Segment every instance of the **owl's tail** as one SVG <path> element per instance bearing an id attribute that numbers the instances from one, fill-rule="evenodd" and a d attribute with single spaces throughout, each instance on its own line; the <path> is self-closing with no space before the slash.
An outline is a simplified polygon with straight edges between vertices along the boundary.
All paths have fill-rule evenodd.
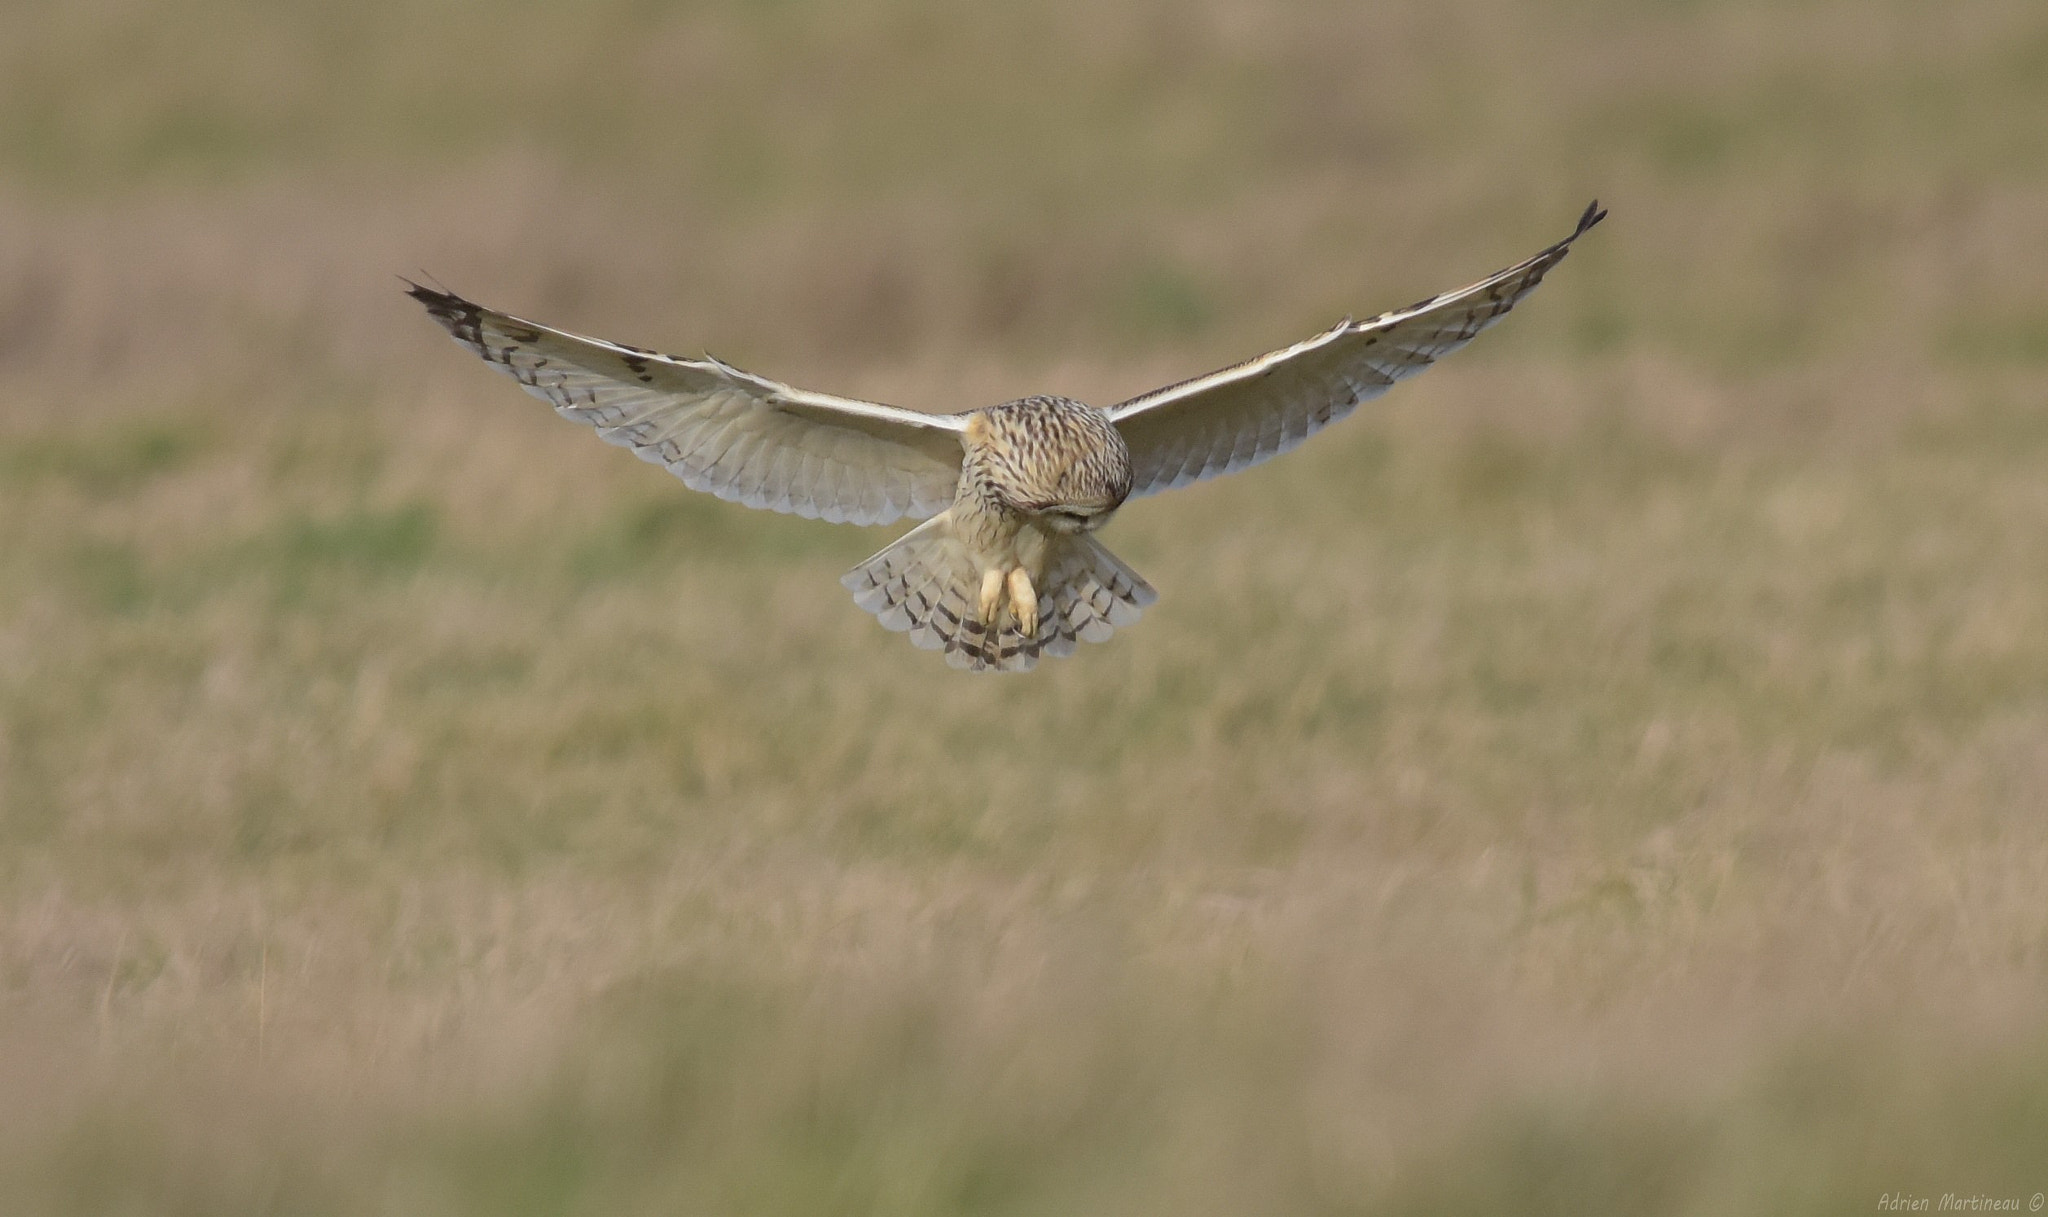
<path id="1" fill-rule="evenodd" d="M 924 649 L 943 649 L 950 666 L 975 671 L 1028 671 L 1041 655 L 1071 655 L 1080 641 L 1105 642 L 1117 628 L 1130 626 L 1158 596 L 1148 583 L 1089 535 L 1068 535 L 1051 538 L 1042 577 L 1037 582 L 1039 623 L 1034 634 L 1026 638 L 1006 604 L 999 606 L 993 622 L 982 620 L 978 600 L 983 575 L 967 547 L 953 534 L 948 513 L 941 513 L 860 564 L 841 580 L 861 607 L 875 614 L 886 629 L 909 632 L 913 644 Z"/>

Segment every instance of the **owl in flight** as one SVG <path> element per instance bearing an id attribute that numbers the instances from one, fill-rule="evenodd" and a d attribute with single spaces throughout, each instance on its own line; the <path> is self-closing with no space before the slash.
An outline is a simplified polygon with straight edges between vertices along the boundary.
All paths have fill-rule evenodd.
<path id="1" fill-rule="evenodd" d="M 1157 598 L 1153 588 L 1093 536 L 1124 501 L 1248 467 L 1293 448 L 1313 433 L 1468 342 L 1532 291 L 1581 234 L 1605 217 L 1596 202 L 1564 240 L 1477 283 L 1362 322 L 1346 320 L 1305 342 L 1102 409 L 1059 396 L 1033 396 L 963 413 L 936 415 L 795 388 L 710 358 L 686 359 L 546 328 L 413 283 L 409 293 L 461 343 L 603 439 L 667 467 L 687 485 L 739 503 L 833 521 L 872 525 L 909 517 L 925 521 L 843 577 L 857 604 L 922 648 L 943 650 L 950 665 L 976 671 L 1025 671 L 1042 655 L 1071 655 L 1079 641 L 1103 642 Z"/>

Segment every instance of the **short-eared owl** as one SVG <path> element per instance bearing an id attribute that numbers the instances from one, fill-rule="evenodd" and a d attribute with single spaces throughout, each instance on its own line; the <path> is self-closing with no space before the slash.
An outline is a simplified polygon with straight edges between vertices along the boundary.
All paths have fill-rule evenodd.
<path id="1" fill-rule="evenodd" d="M 1032 396 L 965 413 L 935 415 L 794 388 L 709 358 L 687 359 L 556 331 L 415 284 L 410 292 L 455 338 L 571 419 L 722 499 L 830 521 L 877 525 L 908 517 L 926 521 L 855 568 L 843 580 L 859 605 L 921 647 L 944 650 L 950 664 L 973 670 L 1027 671 L 1041 655 L 1067 656 L 1079 641 L 1102 642 L 1157 598 L 1154 589 L 1092 536 L 1124 501 L 1248 467 L 1293 448 L 1311 434 L 1474 338 L 1530 292 L 1604 212 L 1589 205 L 1572 234 L 1529 259 L 1465 287 L 1359 323 L 1347 320 L 1306 341 L 1102 410 L 1059 396 Z"/>

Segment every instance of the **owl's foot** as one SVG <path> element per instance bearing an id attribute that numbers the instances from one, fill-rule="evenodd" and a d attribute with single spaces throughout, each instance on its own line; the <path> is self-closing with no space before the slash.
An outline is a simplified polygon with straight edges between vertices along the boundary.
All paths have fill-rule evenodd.
<path id="1" fill-rule="evenodd" d="M 1005 576 L 1002 570 L 993 568 L 984 572 L 979 597 L 979 620 L 993 630 L 996 625 L 1005 586 Z"/>
<path id="2" fill-rule="evenodd" d="M 1037 593 L 1027 570 L 1021 565 L 1010 570 L 1007 580 L 1011 609 L 1017 620 L 1020 632 L 1026 640 L 1036 637 L 1038 628 Z"/>

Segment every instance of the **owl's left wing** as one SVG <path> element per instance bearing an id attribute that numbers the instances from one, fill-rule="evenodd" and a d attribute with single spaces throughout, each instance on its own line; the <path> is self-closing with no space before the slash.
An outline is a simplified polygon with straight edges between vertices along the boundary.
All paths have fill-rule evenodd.
<path id="1" fill-rule="evenodd" d="M 1310 435 L 1463 345 L 1506 313 L 1565 256 L 1574 240 L 1606 215 L 1595 202 L 1586 209 L 1573 233 L 1535 256 L 1475 283 L 1358 324 L 1347 320 L 1314 338 L 1199 378 L 1154 391 L 1111 408 L 1108 413 L 1129 447 L 1133 468 L 1133 498 L 1252 466 L 1297 446 Z"/>
<path id="2" fill-rule="evenodd" d="M 414 284 L 409 291 L 454 338 L 572 420 L 590 425 L 605 441 L 630 448 L 642 459 L 663 465 L 689 486 L 731 501 L 836 522 L 879 524 L 934 515 L 952 503 L 962 462 L 965 415 L 935 415 L 795 388 L 712 359 L 686 359 L 555 330 Z"/>

